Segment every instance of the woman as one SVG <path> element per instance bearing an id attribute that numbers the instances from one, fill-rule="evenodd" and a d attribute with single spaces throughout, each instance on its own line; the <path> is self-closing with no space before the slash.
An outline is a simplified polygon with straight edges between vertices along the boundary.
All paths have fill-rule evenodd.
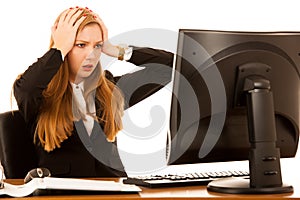
<path id="1" fill-rule="evenodd" d="M 170 81 L 173 58 L 173 54 L 160 50 L 133 47 L 132 53 L 129 47 L 113 46 L 108 40 L 107 30 L 99 16 L 87 8 L 76 8 L 65 9 L 58 17 L 52 29 L 50 48 L 47 52 L 27 69 L 14 83 L 14 93 L 19 109 L 27 124 L 33 140 L 35 144 L 38 157 L 38 166 L 48 168 L 53 176 L 62 177 L 97 177 L 126 176 L 125 171 L 117 151 L 115 139 L 116 135 L 122 128 L 122 117 L 124 108 L 131 106 L 145 98 Z M 126 59 L 136 65 L 143 65 L 144 69 L 131 74 L 127 74 L 120 77 L 115 77 L 108 71 L 103 71 L 99 61 L 101 53 L 120 59 Z"/>

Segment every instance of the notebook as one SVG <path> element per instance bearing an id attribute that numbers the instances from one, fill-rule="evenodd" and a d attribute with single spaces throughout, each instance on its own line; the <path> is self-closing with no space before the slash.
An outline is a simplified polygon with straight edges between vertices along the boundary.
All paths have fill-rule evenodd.
<path id="1" fill-rule="evenodd" d="M 34 178 L 29 182 L 25 184 L 21 185 L 15 185 L 4 182 L 3 188 L 0 191 L 0 195 L 7 195 L 13 197 L 22 197 L 27 196 L 32 194 L 38 190 L 51 190 L 56 191 L 54 190 L 65 191 L 82 191 L 89 192 L 87 191 L 94 192 L 107 192 L 130 193 L 134 193 L 142 191 L 138 186 L 128 184 L 124 184 L 120 182 L 100 180 L 92 180 L 72 178 L 63 178 L 47 177 L 42 178 Z"/>

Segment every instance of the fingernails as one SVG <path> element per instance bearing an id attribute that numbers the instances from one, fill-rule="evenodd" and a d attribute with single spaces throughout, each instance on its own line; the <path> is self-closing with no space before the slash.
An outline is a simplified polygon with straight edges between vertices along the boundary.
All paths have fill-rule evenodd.
<path id="1" fill-rule="evenodd" d="M 93 18 L 96 19 L 98 17 L 94 15 Z"/>

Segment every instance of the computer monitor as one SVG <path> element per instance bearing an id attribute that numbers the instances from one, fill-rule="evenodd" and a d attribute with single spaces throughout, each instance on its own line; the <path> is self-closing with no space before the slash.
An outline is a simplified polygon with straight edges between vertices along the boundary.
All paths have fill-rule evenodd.
<path id="1" fill-rule="evenodd" d="M 173 94 L 171 104 L 170 127 L 171 141 L 169 159 L 169 164 L 195 163 L 246 160 L 250 159 L 250 187 L 268 188 L 281 187 L 280 157 L 294 157 L 297 151 L 299 137 L 300 89 L 300 32 L 249 32 L 179 29 L 178 45 L 173 84 Z M 260 173 L 266 173 L 269 181 L 265 183 Z M 266 171 L 270 164 L 276 169 Z M 264 189 L 256 192 L 265 192 Z M 277 189 L 270 192 L 278 192 Z"/>

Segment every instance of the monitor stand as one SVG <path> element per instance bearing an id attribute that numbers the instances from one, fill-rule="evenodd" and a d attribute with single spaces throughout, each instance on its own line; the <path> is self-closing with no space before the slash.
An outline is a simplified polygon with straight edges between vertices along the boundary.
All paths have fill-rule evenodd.
<path id="1" fill-rule="evenodd" d="M 220 178 L 222 179 L 215 180 L 209 183 L 207 187 L 208 191 L 221 193 L 238 194 L 271 194 L 288 193 L 293 192 L 293 187 L 289 185 L 286 185 L 282 184 L 281 186 L 263 187 L 254 187 L 250 186 L 250 179 L 240 178 Z"/>
<path id="2" fill-rule="evenodd" d="M 216 180 L 209 183 L 207 187 L 208 191 L 225 193 L 246 194 L 261 194 L 286 193 L 293 192 L 293 186 L 282 184 L 282 181 L 280 165 L 280 152 L 276 145 L 276 133 L 273 97 L 269 80 L 268 80 L 262 76 L 250 75 L 244 79 L 243 90 L 246 91 L 248 119 L 248 127 L 250 147 L 249 158 L 249 165 L 250 179 L 236 178 L 228 178 Z M 248 66 L 244 69 L 240 69 L 244 72 L 248 70 L 253 72 L 253 68 L 261 68 L 262 66 L 256 65 Z"/>

